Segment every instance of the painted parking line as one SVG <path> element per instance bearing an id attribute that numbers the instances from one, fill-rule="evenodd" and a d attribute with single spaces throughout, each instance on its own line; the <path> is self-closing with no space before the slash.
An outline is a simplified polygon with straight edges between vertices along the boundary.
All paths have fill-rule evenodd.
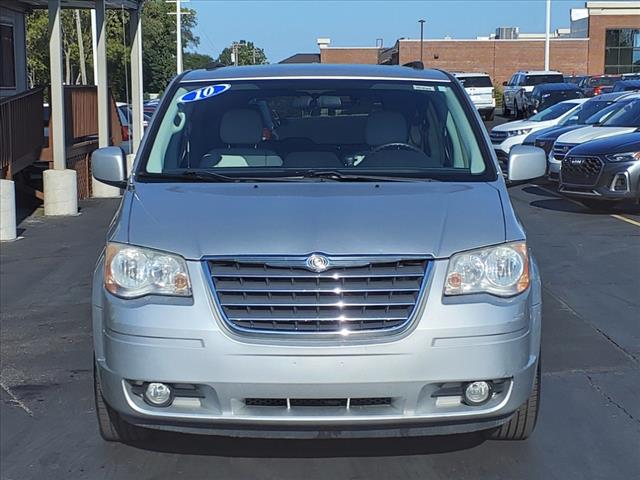
<path id="1" fill-rule="evenodd" d="M 637 221 L 624 216 L 615 214 L 611 214 L 610 216 L 633 225 L 640 227 L 640 222 Z"/>
<path id="2" fill-rule="evenodd" d="M 578 201 L 564 196 L 545 187 L 535 184 L 531 184 L 534 186 L 558 198 L 561 198 L 574 204 L 584 207 L 584 205 Z M 616 214 L 609 214 L 608 216 L 625 222 L 635 226 L 640 227 L 640 221 L 635 220 L 622 215 Z"/>

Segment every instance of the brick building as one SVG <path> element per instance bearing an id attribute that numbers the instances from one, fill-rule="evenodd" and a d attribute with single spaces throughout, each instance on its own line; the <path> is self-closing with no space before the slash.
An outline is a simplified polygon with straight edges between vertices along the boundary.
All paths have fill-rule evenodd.
<path id="1" fill-rule="evenodd" d="M 640 1 L 598 2 L 585 2 L 585 8 L 571 10 L 571 28 L 554 31 L 550 43 L 550 67 L 569 75 L 640 72 Z M 496 84 L 508 80 L 516 70 L 543 70 L 545 42 L 543 34 L 519 34 L 515 28 L 513 38 L 500 38 L 498 34 L 472 39 L 427 39 L 423 41 L 423 60 L 426 66 L 453 71 L 476 71 L 489 73 Z M 328 39 L 322 39 L 320 46 L 320 63 L 402 64 L 420 59 L 420 39 L 398 39 L 392 48 L 370 47 L 331 47 Z"/>

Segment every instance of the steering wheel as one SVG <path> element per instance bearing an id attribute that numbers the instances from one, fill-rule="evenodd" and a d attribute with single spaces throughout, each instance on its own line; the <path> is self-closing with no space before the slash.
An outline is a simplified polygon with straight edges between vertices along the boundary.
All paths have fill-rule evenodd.
<path id="1" fill-rule="evenodd" d="M 391 142 L 374 147 L 371 152 L 374 153 L 390 148 L 405 149 L 413 151 L 421 154 L 425 153 L 417 147 L 407 143 L 401 142 Z"/>

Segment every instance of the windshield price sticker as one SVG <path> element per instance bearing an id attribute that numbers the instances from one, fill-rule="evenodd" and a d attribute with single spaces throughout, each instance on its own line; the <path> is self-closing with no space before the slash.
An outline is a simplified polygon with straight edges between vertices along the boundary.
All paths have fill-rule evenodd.
<path id="1" fill-rule="evenodd" d="M 232 86 L 229 84 L 216 84 L 194 90 L 186 93 L 179 98 L 179 102 L 186 103 L 203 100 L 219 95 L 227 91 Z"/>

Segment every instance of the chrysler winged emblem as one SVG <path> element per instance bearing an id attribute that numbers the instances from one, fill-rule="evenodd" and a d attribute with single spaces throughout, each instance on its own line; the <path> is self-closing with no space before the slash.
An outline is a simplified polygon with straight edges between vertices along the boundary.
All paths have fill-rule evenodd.
<path id="1" fill-rule="evenodd" d="M 308 269 L 318 273 L 322 272 L 328 269 L 330 265 L 329 259 L 323 255 L 317 254 L 313 254 L 306 259 L 305 264 Z"/>

